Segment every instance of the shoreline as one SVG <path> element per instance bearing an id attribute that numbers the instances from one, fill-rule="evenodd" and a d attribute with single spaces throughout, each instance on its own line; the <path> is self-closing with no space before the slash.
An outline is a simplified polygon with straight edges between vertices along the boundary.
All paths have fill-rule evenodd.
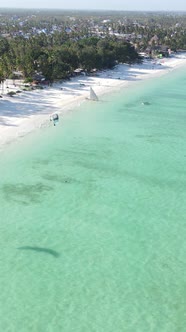
<path id="1" fill-rule="evenodd" d="M 107 95 L 122 88 L 133 85 L 135 82 L 155 77 L 161 76 L 186 64 L 186 54 L 178 54 L 167 58 L 161 59 L 156 62 L 147 60 L 140 64 L 129 65 L 125 64 L 120 64 L 111 70 L 97 72 L 95 76 L 78 76 L 73 78 L 68 81 L 60 83 L 54 83 L 52 87 L 47 87 L 41 90 L 24 91 L 12 97 L 8 96 L 7 92 L 15 88 L 9 79 L 8 83 L 9 88 L 0 100 L 0 148 L 2 149 L 5 145 L 23 137 L 28 134 L 43 127 L 50 126 L 50 115 L 56 112 L 61 116 L 63 116 L 89 98 L 89 91 L 91 86 L 99 98 L 104 95 Z"/>

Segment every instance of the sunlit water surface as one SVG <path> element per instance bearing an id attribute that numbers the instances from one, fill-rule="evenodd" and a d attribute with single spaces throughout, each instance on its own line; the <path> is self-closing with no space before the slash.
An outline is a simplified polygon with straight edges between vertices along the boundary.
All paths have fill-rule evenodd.
<path id="1" fill-rule="evenodd" d="M 0 157 L 0 331 L 7 332 L 132 332 L 160 332 L 185 331 L 186 289 L 185 285 L 186 277 L 186 98 L 185 90 L 186 82 L 186 68 L 162 77 L 137 83 L 110 96 L 103 96 L 100 102 L 86 102 L 80 107 L 66 115 L 55 128 L 51 125 L 8 146 Z"/>

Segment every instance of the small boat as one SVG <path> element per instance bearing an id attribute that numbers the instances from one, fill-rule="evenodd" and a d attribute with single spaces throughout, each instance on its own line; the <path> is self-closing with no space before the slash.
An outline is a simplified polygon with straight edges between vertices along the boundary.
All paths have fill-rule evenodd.
<path id="1" fill-rule="evenodd" d="M 53 121 L 54 126 L 56 126 L 56 125 L 59 121 L 59 115 L 56 113 L 52 114 L 50 117 L 50 121 Z"/>
<path id="2" fill-rule="evenodd" d="M 95 92 L 92 88 L 91 86 L 90 88 L 90 98 L 89 99 L 94 101 L 98 101 L 99 100 L 98 97 Z"/>
<path id="3" fill-rule="evenodd" d="M 141 103 L 143 104 L 141 105 L 151 105 L 149 102 L 145 101 Z"/>

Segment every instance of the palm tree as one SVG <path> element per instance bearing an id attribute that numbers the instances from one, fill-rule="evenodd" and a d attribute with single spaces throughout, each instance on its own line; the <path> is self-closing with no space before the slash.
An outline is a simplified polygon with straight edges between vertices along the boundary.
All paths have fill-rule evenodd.
<path id="1" fill-rule="evenodd" d="M 0 78 L 1 92 L 3 95 L 4 91 L 4 82 L 5 78 L 4 77 L 3 72 L 0 68 Z"/>

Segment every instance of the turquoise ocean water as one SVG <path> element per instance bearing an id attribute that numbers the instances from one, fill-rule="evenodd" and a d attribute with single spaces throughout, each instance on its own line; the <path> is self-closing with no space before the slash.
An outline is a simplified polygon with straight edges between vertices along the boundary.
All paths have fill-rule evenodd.
<path id="1" fill-rule="evenodd" d="M 186 67 L 163 76 L 150 80 L 136 83 L 109 96 L 103 96 L 99 103 L 87 102 L 65 116 L 56 127 L 51 126 L 28 136 L 8 146 L 0 155 L 0 332 L 112 332 L 177 332 L 185 331 L 186 285 L 186 95 Z"/>

